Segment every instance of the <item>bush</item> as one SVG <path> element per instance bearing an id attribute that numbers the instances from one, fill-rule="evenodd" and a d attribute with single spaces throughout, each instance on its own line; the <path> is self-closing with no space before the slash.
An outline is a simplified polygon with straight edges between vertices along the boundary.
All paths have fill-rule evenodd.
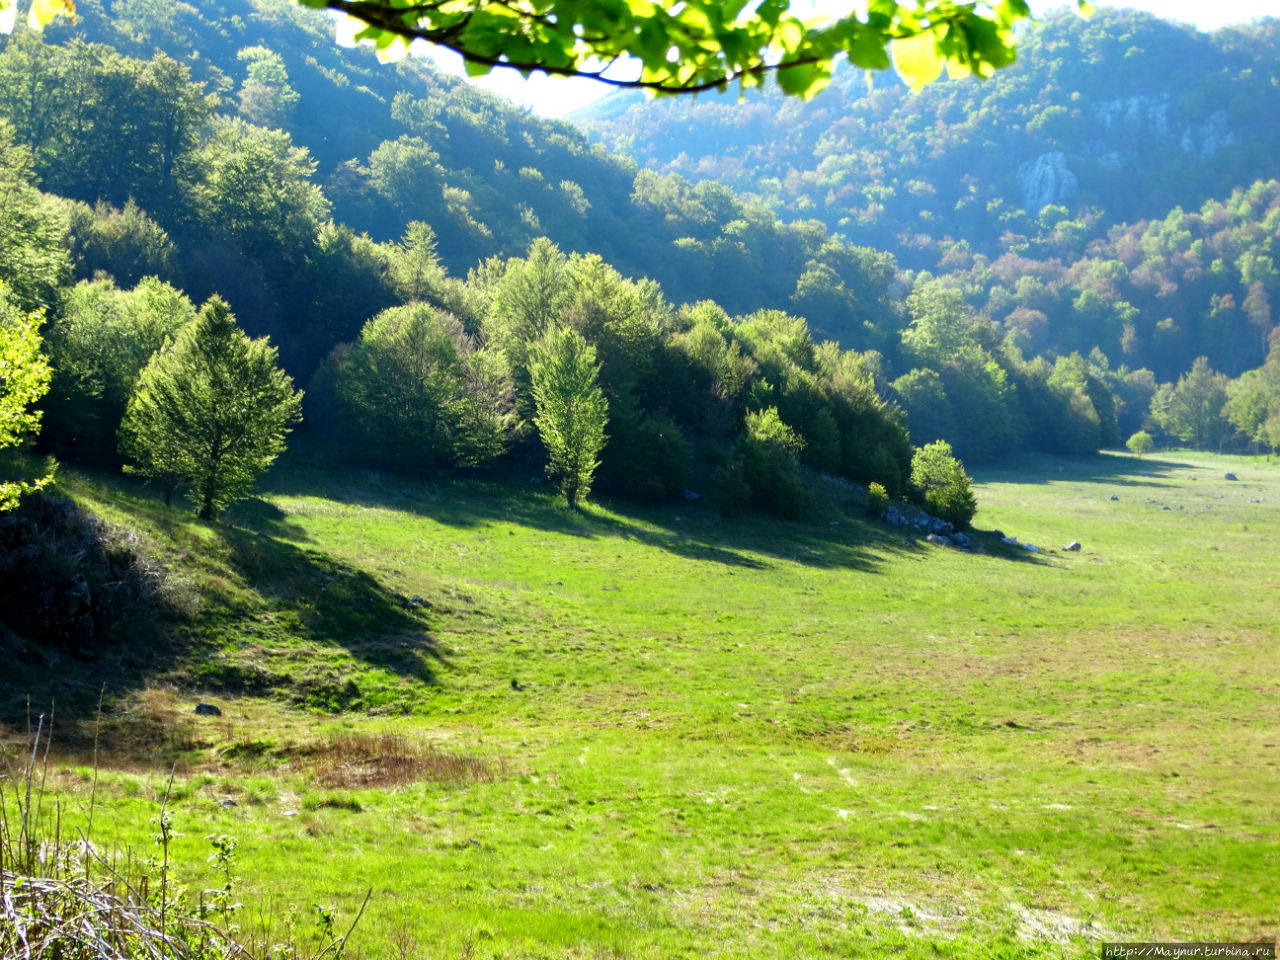
<path id="1" fill-rule="evenodd" d="M 888 506 L 889 498 L 886 489 L 882 484 L 873 481 L 868 488 L 865 504 L 865 509 L 869 514 L 878 515 Z"/>
<path id="2" fill-rule="evenodd" d="M 755 505 L 783 517 L 796 518 L 803 516 L 808 508 L 808 494 L 800 471 L 799 456 L 804 446 L 803 440 L 779 416 L 776 408 L 770 407 L 760 412 L 747 414 L 746 434 L 740 446 L 746 479 Z"/>
<path id="3" fill-rule="evenodd" d="M 951 446 L 944 441 L 936 441 L 916 451 L 912 459 L 911 484 L 915 497 L 929 513 L 952 523 L 958 528 L 967 528 L 976 510 L 976 503 L 971 486 L 972 482 L 965 472 L 962 463 L 953 456 Z"/>
<path id="4" fill-rule="evenodd" d="M 1132 435 L 1125 443 L 1130 452 L 1140 457 L 1153 452 L 1155 448 L 1154 440 L 1151 435 L 1144 430 L 1140 430 Z"/>

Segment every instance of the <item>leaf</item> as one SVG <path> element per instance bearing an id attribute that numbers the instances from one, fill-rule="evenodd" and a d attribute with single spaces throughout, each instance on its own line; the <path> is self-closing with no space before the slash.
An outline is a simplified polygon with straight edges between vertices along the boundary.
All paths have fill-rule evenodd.
<path id="1" fill-rule="evenodd" d="M 28 18 L 28 24 L 33 31 L 40 31 L 60 13 L 72 15 L 74 11 L 74 7 L 70 0 L 32 0 Z"/>
<path id="2" fill-rule="evenodd" d="M 858 32 L 846 47 L 847 54 L 851 62 L 856 66 L 869 70 L 886 69 L 891 63 L 885 49 L 885 39 L 879 32 L 870 30 L 863 30 Z"/>
<path id="3" fill-rule="evenodd" d="M 945 64 L 944 58 L 938 54 L 936 39 L 932 31 L 926 30 L 917 35 L 893 41 L 891 49 L 894 66 L 899 75 L 913 92 L 918 93 L 926 86 L 936 80 L 940 75 Z"/>
<path id="4" fill-rule="evenodd" d="M 825 88 L 829 84 L 831 73 L 829 61 L 822 61 L 817 63 L 790 65 L 783 64 L 777 72 L 777 78 L 779 85 L 785 93 L 801 96 L 805 99 L 810 99 Z"/>

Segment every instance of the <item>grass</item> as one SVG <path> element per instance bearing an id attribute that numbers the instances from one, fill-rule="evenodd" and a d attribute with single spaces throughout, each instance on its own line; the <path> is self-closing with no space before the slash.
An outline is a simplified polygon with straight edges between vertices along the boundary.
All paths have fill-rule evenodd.
<path id="1" fill-rule="evenodd" d="M 65 687 L 95 692 L 106 667 L 119 735 L 98 785 L 98 839 L 143 847 L 172 762 L 179 768 L 169 807 L 197 879 L 204 834 L 235 834 L 245 895 L 273 912 L 321 901 L 352 915 L 367 887 L 374 890 L 355 945 L 363 957 L 588 958 L 948 956 L 1094 956 L 1102 939 L 1274 940 L 1280 925 L 1280 769 L 1280 642 L 1273 542 L 1280 529 L 1280 464 L 1180 453 L 1159 458 L 1033 459 L 978 475 L 979 524 L 1039 545 L 1038 554 L 984 536 L 977 556 L 931 546 L 859 515 L 836 495 L 809 524 L 723 520 L 700 502 L 646 511 L 596 506 L 574 516 L 539 491 L 504 484 L 412 483 L 378 475 L 277 471 L 263 495 L 212 527 L 165 511 L 127 485 L 79 477 L 63 483 L 86 509 L 137 529 L 206 600 L 159 653 L 131 660 L 113 647 L 86 669 L 69 665 Z M 90 786 L 84 756 L 69 751 L 50 779 L 69 804 L 84 803 Z M 223 718 L 192 716 L 197 698 L 220 704 Z"/>

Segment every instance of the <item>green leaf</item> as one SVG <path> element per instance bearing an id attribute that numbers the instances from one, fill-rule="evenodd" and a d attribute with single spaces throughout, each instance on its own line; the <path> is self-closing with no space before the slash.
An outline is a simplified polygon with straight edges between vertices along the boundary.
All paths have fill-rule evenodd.
<path id="1" fill-rule="evenodd" d="M 876 31 L 864 30 L 857 33 L 845 49 L 850 60 L 854 65 L 869 70 L 877 70 L 889 68 L 890 63 L 884 36 Z"/>
<path id="2" fill-rule="evenodd" d="M 892 45 L 892 56 L 894 66 L 899 75 L 913 92 L 918 93 L 926 86 L 938 79 L 945 65 L 945 59 L 938 54 L 936 38 L 930 29 L 916 35 L 894 41 Z"/>
<path id="3" fill-rule="evenodd" d="M 785 93 L 810 99 L 826 87 L 830 80 L 831 70 L 828 61 L 810 64 L 782 65 L 777 73 L 778 84 Z"/>

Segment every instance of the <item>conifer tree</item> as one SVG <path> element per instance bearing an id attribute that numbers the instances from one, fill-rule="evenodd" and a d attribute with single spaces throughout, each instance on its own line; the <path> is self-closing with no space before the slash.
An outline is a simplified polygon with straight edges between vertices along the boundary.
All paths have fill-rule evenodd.
<path id="1" fill-rule="evenodd" d="M 547 474 L 559 484 L 571 509 L 589 493 L 599 454 L 606 440 L 607 403 L 598 381 L 599 368 L 595 350 L 573 329 L 552 329 L 531 354 L 530 373 L 536 410 L 534 421 L 549 455 Z"/>
<path id="2" fill-rule="evenodd" d="M 188 483 L 202 519 L 213 520 L 226 505 L 245 495 L 255 479 L 284 448 L 284 436 L 300 418 L 301 393 L 294 391 L 292 381 L 276 364 L 277 351 L 263 339 L 251 340 L 238 327 L 226 303 L 215 296 L 204 306 L 196 320 L 182 330 L 172 347 L 155 355 L 140 376 L 121 428 L 122 453 L 136 464 L 128 470 L 163 480 L 168 503 L 178 482 Z"/>

